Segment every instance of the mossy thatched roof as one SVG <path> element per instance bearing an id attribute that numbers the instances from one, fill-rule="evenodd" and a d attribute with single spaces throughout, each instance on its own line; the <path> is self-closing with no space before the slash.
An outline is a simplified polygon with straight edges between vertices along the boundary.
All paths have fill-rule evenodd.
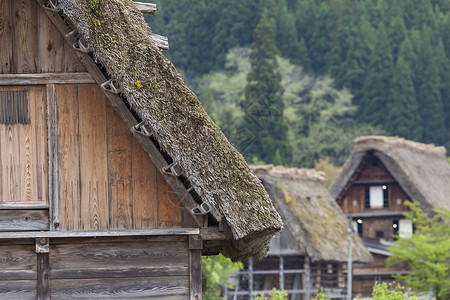
<path id="1" fill-rule="evenodd" d="M 233 238 L 223 252 L 234 259 L 252 256 L 264 256 L 272 236 L 282 228 L 282 221 L 257 177 L 252 173 L 245 161 L 205 112 L 193 92 L 188 88 L 175 68 L 157 47 L 151 37 L 151 31 L 132 1 L 124 0 L 59 0 L 63 14 L 74 23 L 82 37 L 93 51 L 94 58 L 120 86 L 120 91 L 135 112 L 151 129 L 159 144 L 181 168 L 203 200 L 209 203 L 223 215 L 233 233 Z"/>
<path id="2" fill-rule="evenodd" d="M 348 254 L 348 233 L 349 221 L 332 197 L 324 185 L 324 174 L 311 169 L 299 169 L 268 165 L 269 166 L 256 166 L 252 167 L 255 173 L 262 181 L 273 201 L 275 206 L 280 213 L 287 229 L 291 232 L 292 236 L 297 242 L 300 249 L 304 249 L 309 257 L 314 261 L 325 261 L 346 262 Z M 373 259 L 358 234 L 353 234 L 353 261 L 368 262 Z"/>
<path id="3" fill-rule="evenodd" d="M 415 142 L 396 137 L 374 136 L 365 136 L 355 139 L 355 144 L 352 153 L 331 185 L 329 189 L 334 198 L 338 199 L 351 184 L 357 170 L 364 157 L 369 151 L 373 151 L 394 178 L 408 195 L 412 201 L 419 201 L 421 208 L 428 212 L 437 207 L 445 207 L 450 209 L 450 167 L 447 161 L 445 147 Z"/>

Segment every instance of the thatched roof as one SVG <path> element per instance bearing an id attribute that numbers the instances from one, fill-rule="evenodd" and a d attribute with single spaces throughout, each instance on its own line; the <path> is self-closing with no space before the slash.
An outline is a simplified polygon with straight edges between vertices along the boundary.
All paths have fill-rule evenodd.
<path id="1" fill-rule="evenodd" d="M 257 178 L 250 170 L 244 159 L 228 141 L 221 131 L 207 115 L 194 94 L 190 91 L 173 65 L 158 48 L 151 37 L 151 31 L 132 1 L 110 0 L 59 0 L 63 15 L 74 23 L 79 33 L 92 50 L 94 58 L 120 86 L 121 95 L 126 98 L 135 114 L 150 127 L 157 142 L 179 167 L 192 184 L 202 200 L 208 202 L 222 214 L 232 231 L 233 238 L 223 252 L 233 259 L 251 256 L 261 256 L 265 254 L 272 236 L 282 228 L 282 222 L 263 187 Z"/>
<path id="2" fill-rule="evenodd" d="M 331 185 L 329 189 L 334 198 L 338 199 L 351 184 L 355 177 L 355 173 L 365 156 L 369 151 L 373 151 L 374 155 L 379 158 L 386 168 L 407 194 L 412 201 L 419 201 L 422 209 L 429 212 L 434 208 L 442 206 L 450 209 L 450 167 L 447 161 L 445 147 L 438 147 L 431 144 L 424 144 L 410 141 L 396 137 L 372 136 L 366 136 L 355 139 L 355 145 L 352 153 Z"/>
<path id="3" fill-rule="evenodd" d="M 268 166 L 253 166 L 252 168 L 257 176 L 261 179 L 275 206 L 280 213 L 287 229 L 291 232 L 292 236 L 297 242 L 300 249 L 304 249 L 309 257 L 314 261 L 325 261 L 346 262 L 348 254 L 348 231 L 349 221 L 345 215 L 324 186 L 324 173 L 309 169 L 286 168 L 279 166 L 266 165 Z M 353 261 L 368 262 L 373 259 L 358 234 L 353 234 Z"/>

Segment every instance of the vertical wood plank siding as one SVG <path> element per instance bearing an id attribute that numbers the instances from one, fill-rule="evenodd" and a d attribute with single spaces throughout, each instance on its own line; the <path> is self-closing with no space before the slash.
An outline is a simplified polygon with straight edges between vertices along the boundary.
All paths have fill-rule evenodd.
<path id="1" fill-rule="evenodd" d="M 86 71 L 74 53 L 71 45 L 66 45 L 63 38 L 39 6 L 34 0 L 0 0 L 0 74 L 17 73 L 78 72 Z"/>
<path id="2" fill-rule="evenodd" d="M 48 185 L 47 144 L 46 107 L 46 92 L 44 86 L 25 86 L 17 88 L 5 86 L 0 88 L 0 92 L 5 91 L 27 91 L 28 105 L 28 124 L 0 124 L 0 164 L 1 168 L 0 172 L 1 176 L 0 181 L 0 203 L 13 202 L 17 203 L 21 202 L 26 203 L 48 203 Z M 4 109 L 3 105 L 0 109 Z"/>
<path id="3" fill-rule="evenodd" d="M 143 149 L 135 140 L 96 84 L 82 84 L 78 85 L 57 85 L 56 89 L 58 124 L 58 143 L 60 211 L 61 230 L 79 230 L 84 229 L 95 230 L 193 227 L 195 223 L 180 202 Z"/>

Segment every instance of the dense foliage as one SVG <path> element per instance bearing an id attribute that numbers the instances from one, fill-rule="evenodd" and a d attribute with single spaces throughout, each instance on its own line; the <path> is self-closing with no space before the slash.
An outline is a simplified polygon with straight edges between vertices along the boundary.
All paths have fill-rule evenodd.
<path id="1" fill-rule="evenodd" d="M 442 208 L 435 210 L 435 214 L 431 219 L 418 207 L 418 203 L 406 203 L 412 210 L 404 215 L 413 221 L 416 229 L 412 237 L 408 239 L 398 239 L 389 249 L 392 255 L 387 259 L 388 265 L 410 266 L 412 271 L 404 275 L 395 275 L 396 279 L 404 282 L 408 287 L 412 287 L 422 291 L 432 291 L 437 300 L 444 299 L 450 299 L 450 210 Z"/>
<path id="2" fill-rule="evenodd" d="M 241 262 L 233 263 L 230 259 L 223 256 L 224 255 L 219 254 L 214 256 L 206 256 L 202 257 L 202 275 L 206 280 L 206 290 L 203 291 L 202 295 L 204 300 L 222 300 L 221 293 L 224 288 L 233 288 L 237 282 L 231 279 L 231 275 L 241 270 L 242 270 L 243 266 Z"/>
<path id="3" fill-rule="evenodd" d="M 389 134 L 425 142 L 450 145 L 450 28 L 450 0 L 337 0 L 332 2 L 320 0 L 292 0 L 272 1 L 256 0 L 240 1 L 236 0 L 198 1 L 158 1 L 158 17 L 148 19 L 155 32 L 169 36 L 171 49 L 166 53 L 190 82 L 204 74 L 224 70 L 227 53 L 237 46 L 248 46 L 252 44 L 254 31 L 265 9 L 270 6 L 267 23 L 273 28 L 275 44 L 280 55 L 317 77 L 329 74 L 334 81 L 334 87 L 338 90 L 345 88 L 351 93 L 352 104 L 356 106 L 357 111 L 352 118 L 357 124 L 364 123 L 379 126 Z M 284 109 L 289 112 L 289 102 Z"/>

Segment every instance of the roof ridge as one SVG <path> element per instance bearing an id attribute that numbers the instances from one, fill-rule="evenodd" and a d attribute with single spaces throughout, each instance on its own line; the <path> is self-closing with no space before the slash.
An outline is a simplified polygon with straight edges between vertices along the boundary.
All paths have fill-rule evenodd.
<path id="1" fill-rule="evenodd" d="M 250 167 L 253 172 L 257 175 L 261 174 L 267 175 L 276 176 L 288 179 L 299 179 L 319 181 L 321 182 L 325 181 L 325 175 L 323 171 L 318 171 L 314 169 L 310 168 L 301 168 L 278 166 L 274 166 L 272 163 L 267 165 L 251 165 Z"/>
<path id="2" fill-rule="evenodd" d="M 428 144 L 407 140 L 403 138 L 395 136 L 390 137 L 384 136 L 378 136 L 372 135 L 370 136 L 364 136 L 358 137 L 354 139 L 355 144 L 360 144 L 368 142 L 375 142 L 389 144 L 393 144 L 401 146 L 404 146 L 418 150 L 446 154 L 446 148 L 443 146 L 437 146 L 433 144 Z"/>

